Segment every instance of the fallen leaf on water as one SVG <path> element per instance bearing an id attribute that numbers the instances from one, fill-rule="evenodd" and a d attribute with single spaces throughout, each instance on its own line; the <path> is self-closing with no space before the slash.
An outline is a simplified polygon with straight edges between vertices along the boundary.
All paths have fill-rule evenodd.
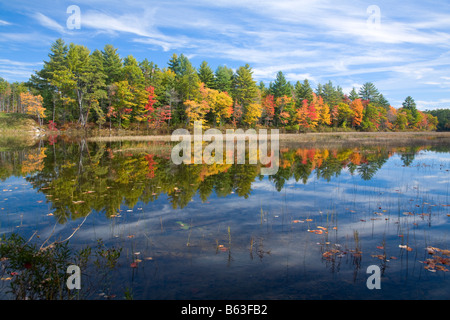
<path id="1" fill-rule="evenodd" d="M 133 268 L 137 268 L 138 265 L 137 262 L 134 262 L 130 264 L 130 267 Z"/>
<path id="2" fill-rule="evenodd" d="M 382 246 L 378 246 L 375 248 L 383 250 L 385 248 Z"/>

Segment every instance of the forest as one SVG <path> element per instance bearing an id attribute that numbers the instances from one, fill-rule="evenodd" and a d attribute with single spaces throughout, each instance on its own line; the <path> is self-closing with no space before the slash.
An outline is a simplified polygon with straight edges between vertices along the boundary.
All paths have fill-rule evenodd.
<path id="1" fill-rule="evenodd" d="M 431 112 L 418 110 L 413 98 L 408 95 L 400 108 L 394 109 L 371 81 L 347 93 L 330 81 L 312 88 L 308 79 L 300 79 L 293 84 L 286 79 L 281 70 L 268 85 L 254 80 L 252 68 L 247 64 L 234 70 L 222 64 L 214 71 L 205 60 L 196 69 L 185 55 L 173 54 L 166 67 L 161 68 L 153 62 L 146 59 L 138 61 L 131 55 L 122 58 L 112 45 L 107 45 L 101 50 L 97 49 L 91 52 L 87 47 L 72 43 L 66 44 L 63 39 L 57 39 L 51 46 L 48 58 L 41 69 L 32 74 L 29 81 L 9 83 L 0 77 L 0 112 L 29 113 L 42 125 L 51 129 L 84 128 L 97 128 L 146 129 L 155 132 L 168 132 L 169 128 L 190 127 L 196 121 L 201 121 L 205 127 L 279 128 L 285 132 L 316 132 L 337 130 L 375 131 L 430 130 L 449 130 L 449 125 L 440 123 L 437 115 Z"/>

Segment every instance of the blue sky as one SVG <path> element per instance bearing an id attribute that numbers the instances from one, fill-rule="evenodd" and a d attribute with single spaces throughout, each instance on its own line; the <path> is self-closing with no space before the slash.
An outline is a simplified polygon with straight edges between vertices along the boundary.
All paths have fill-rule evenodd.
<path id="1" fill-rule="evenodd" d="M 0 0 L 0 76 L 10 81 L 24 81 L 47 60 L 50 46 L 58 38 L 84 45 L 91 49 L 102 49 L 107 44 L 114 45 L 122 57 L 131 54 L 140 61 L 146 58 L 164 68 L 173 53 L 184 53 L 197 68 L 204 59 L 215 69 L 219 64 L 235 68 L 247 63 L 254 69 L 254 80 L 268 82 L 274 79 L 277 72 L 282 71 L 291 83 L 308 78 L 314 86 L 331 80 L 335 86 L 340 85 L 346 94 L 354 87 L 359 88 L 364 82 L 373 82 L 394 107 L 399 107 L 407 96 L 412 95 L 421 110 L 450 107 L 450 3 L 446 1 L 379 1 L 279 0 L 275 1 L 247 0 L 135 1 L 130 0 L 88 1 L 48 1 Z M 66 11 L 71 4 L 80 7 L 80 29 L 68 29 L 67 22 L 71 14 Z"/>

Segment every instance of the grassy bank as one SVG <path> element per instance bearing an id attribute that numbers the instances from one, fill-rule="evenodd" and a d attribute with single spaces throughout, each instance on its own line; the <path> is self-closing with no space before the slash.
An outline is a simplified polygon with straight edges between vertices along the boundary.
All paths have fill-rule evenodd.
<path id="1" fill-rule="evenodd" d="M 317 145 L 323 146 L 336 145 L 368 145 L 379 144 L 388 145 L 433 144 L 450 144 L 450 132 L 324 132 L 320 133 L 311 133 L 297 134 L 291 133 L 279 135 L 280 145 L 289 145 L 291 144 L 312 146 Z M 116 136 L 112 135 L 110 136 L 99 136 L 87 138 L 88 140 L 102 142 L 125 141 L 171 141 L 171 135 L 144 135 L 140 136 L 132 135 L 122 135 Z"/>
<path id="2" fill-rule="evenodd" d="M 17 149 L 26 147 L 34 145 L 36 141 L 36 131 L 38 128 L 36 121 L 32 119 L 29 115 L 24 114 L 12 113 L 6 113 L 0 112 L 0 150 Z"/>

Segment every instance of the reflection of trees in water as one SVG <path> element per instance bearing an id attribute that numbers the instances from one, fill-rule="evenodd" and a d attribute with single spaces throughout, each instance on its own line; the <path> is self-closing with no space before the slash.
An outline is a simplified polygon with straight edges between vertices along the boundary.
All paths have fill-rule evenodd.
<path id="1" fill-rule="evenodd" d="M 132 208 L 140 201 L 146 204 L 155 200 L 165 195 L 173 208 L 184 208 L 197 194 L 203 202 L 213 194 L 224 197 L 234 193 L 241 197 L 248 198 L 252 191 L 252 183 L 264 177 L 260 174 L 261 166 L 248 164 L 174 165 L 170 158 L 170 148 L 157 148 L 147 144 L 138 149 L 134 143 L 88 143 L 83 140 L 74 143 L 61 141 L 47 149 L 33 150 L 28 154 L 37 154 L 40 166 L 26 179 L 37 189 L 46 195 L 59 222 L 63 223 L 69 219 L 84 217 L 93 210 L 104 213 L 108 216 L 118 215 L 122 204 Z M 287 180 L 293 179 L 306 183 L 313 175 L 326 181 L 338 176 L 345 168 L 352 174 L 358 174 L 364 181 L 373 178 L 375 174 L 394 153 L 407 154 L 415 153 L 423 148 L 403 148 L 398 150 L 380 146 L 372 148 L 321 149 L 294 148 L 281 150 L 279 170 L 275 175 L 268 177 L 278 191 L 282 190 Z M 22 168 L 26 167 L 26 161 L 30 156 L 19 152 L 11 153 L 0 152 L 1 172 L 3 180 L 10 175 L 23 175 Z"/>

